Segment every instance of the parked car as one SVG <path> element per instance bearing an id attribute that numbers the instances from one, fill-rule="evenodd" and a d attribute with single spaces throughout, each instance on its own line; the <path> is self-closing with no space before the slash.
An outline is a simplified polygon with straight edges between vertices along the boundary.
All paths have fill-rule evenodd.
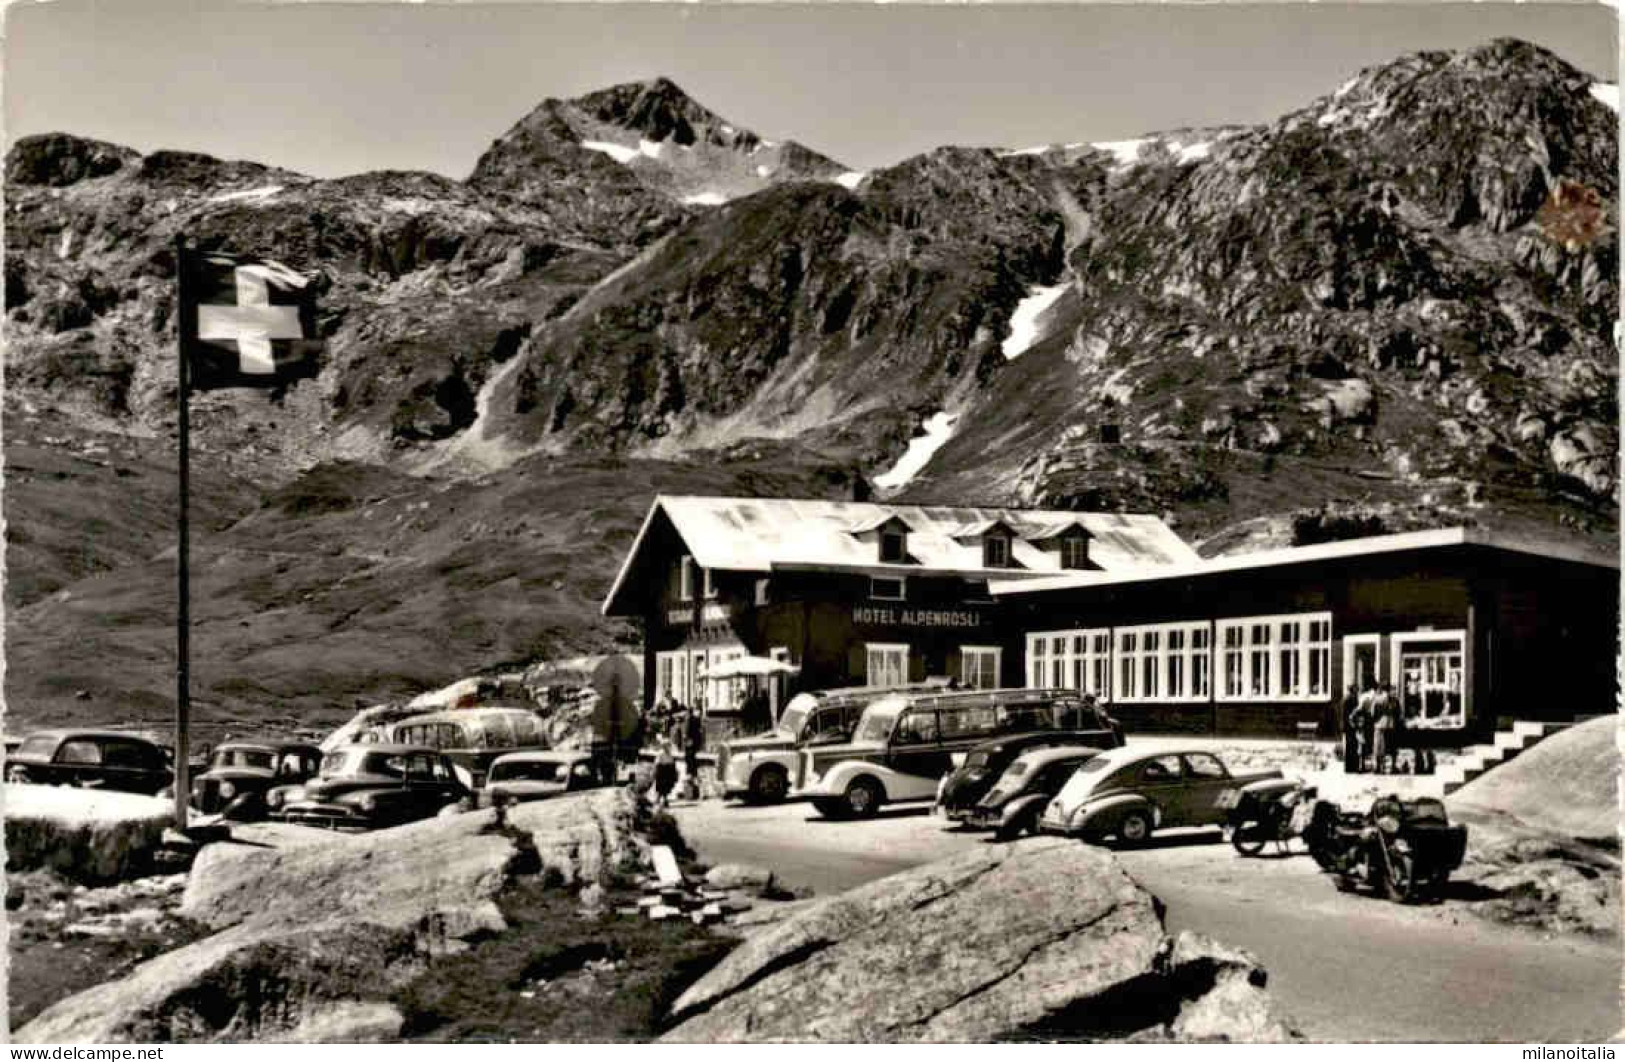
<path id="1" fill-rule="evenodd" d="M 1059 746 L 1084 746 L 1097 749 L 1121 747 L 1124 741 L 1121 729 L 1112 718 L 1093 704 L 1063 699 L 1057 702 L 1064 717 L 1060 721 L 1066 729 L 1043 729 L 1004 736 L 977 746 L 967 753 L 963 762 L 945 777 L 939 787 L 936 804 L 945 816 L 954 821 L 965 821 L 1003 773 L 1017 758 L 1032 749 Z"/>
<path id="2" fill-rule="evenodd" d="M 429 748 L 444 753 L 458 770 L 458 776 L 469 789 L 482 786 L 491 763 L 500 756 L 517 751 L 545 751 L 548 746 L 541 718 L 529 709 L 505 707 L 470 707 L 432 712 L 408 718 L 386 726 L 380 738 L 391 743 Z"/>
<path id="3" fill-rule="evenodd" d="M 274 788 L 302 784 L 316 774 L 323 759 L 319 746 L 301 743 L 279 743 L 273 744 L 232 742 L 220 745 L 213 752 L 206 766 L 191 782 L 191 804 L 201 812 L 210 814 L 220 812 L 237 819 L 261 818 L 267 811 L 266 796 Z"/>
<path id="4" fill-rule="evenodd" d="M 989 790 L 964 818 L 964 824 L 974 829 L 993 830 L 998 841 L 1011 840 L 1025 833 L 1036 833 L 1042 811 L 1083 763 L 1100 754 L 1101 750 L 1073 745 L 1028 750 L 1017 757 L 999 774 Z"/>
<path id="5" fill-rule="evenodd" d="M 602 780 L 595 768 L 593 753 L 586 750 L 522 752 L 505 754 L 493 761 L 488 772 L 484 793 L 486 804 L 497 805 L 538 800 L 601 786 Z"/>
<path id="6" fill-rule="evenodd" d="M 391 826 L 436 815 L 447 806 L 475 804 L 472 791 L 460 781 L 445 755 L 427 747 L 396 744 L 362 744 L 338 747 L 324 755 L 318 775 L 299 788 L 275 790 L 269 797 L 274 816 L 285 821 L 333 827 L 374 828 Z"/>
<path id="7" fill-rule="evenodd" d="M 717 773 L 727 797 L 742 797 L 758 803 L 777 803 L 788 795 L 797 767 L 799 748 L 839 744 L 849 741 L 863 710 L 877 699 L 891 693 L 945 691 L 946 679 L 916 685 L 847 687 L 797 694 L 785 707 L 772 731 L 760 735 L 726 741 L 717 747 Z"/>
<path id="8" fill-rule="evenodd" d="M 1069 733 L 1082 743 L 1089 735 L 1067 729 L 1064 724 L 1078 719 L 1082 702 L 1076 691 L 1017 689 L 886 696 L 865 710 L 850 743 L 802 749 L 797 787 L 810 798 L 820 813 L 830 817 L 867 817 L 887 803 L 934 799 L 940 779 L 954 767 L 954 760 L 982 744 L 1003 736 L 1036 732 Z"/>
<path id="9" fill-rule="evenodd" d="M 1197 750 L 1149 751 L 1121 748 L 1100 754 L 1081 764 L 1040 816 L 1040 828 L 1043 832 L 1065 834 L 1095 841 L 1110 836 L 1127 843 L 1143 842 L 1158 828 L 1223 825 L 1229 813 L 1227 793 L 1257 780 L 1282 777 L 1278 770 L 1233 775 L 1214 754 Z"/>
<path id="10" fill-rule="evenodd" d="M 28 783 L 98 788 L 154 795 L 173 781 L 165 751 L 155 742 L 137 735 L 111 731 L 56 729 L 36 732 L 25 737 L 16 750 L 6 757 L 5 781 L 12 783 Z"/>

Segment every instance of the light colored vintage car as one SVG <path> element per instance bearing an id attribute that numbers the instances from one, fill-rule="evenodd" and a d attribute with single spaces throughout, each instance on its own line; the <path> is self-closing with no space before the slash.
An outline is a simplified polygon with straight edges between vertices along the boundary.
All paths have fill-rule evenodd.
<path id="1" fill-rule="evenodd" d="M 1082 763 L 1043 812 L 1038 825 L 1042 832 L 1076 836 L 1093 842 L 1110 836 L 1129 844 L 1144 842 L 1156 829 L 1223 825 L 1229 814 L 1226 795 L 1256 780 L 1281 777 L 1278 770 L 1233 775 L 1217 756 L 1202 750 L 1172 750 L 1150 751 L 1125 747 L 1106 751 Z"/>
<path id="2" fill-rule="evenodd" d="M 584 750 L 552 751 L 510 753 L 499 757 L 491 763 L 486 779 L 483 802 L 491 806 L 540 800 L 599 786 L 603 782 L 594 767 L 592 752 Z"/>

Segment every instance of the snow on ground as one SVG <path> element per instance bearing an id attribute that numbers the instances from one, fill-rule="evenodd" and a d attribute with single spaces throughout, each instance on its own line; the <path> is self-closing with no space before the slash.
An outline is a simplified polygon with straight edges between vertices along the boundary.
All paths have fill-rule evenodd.
<path id="1" fill-rule="evenodd" d="M 648 157 L 657 159 L 661 157 L 663 144 L 644 139 L 640 139 L 638 151 L 642 154 Z"/>
<path id="2" fill-rule="evenodd" d="M 274 195 L 282 191 L 284 186 L 280 185 L 271 185 L 221 194 L 209 197 L 208 202 L 225 202 L 264 198 Z"/>
<path id="3" fill-rule="evenodd" d="M 836 182 L 849 189 L 855 189 L 860 182 L 867 176 L 867 172 L 853 171 L 848 171 L 835 178 Z"/>
<path id="4" fill-rule="evenodd" d="M 1200 160 L 1209 157 L 1211 150 L 1211 142 L 1201 141 L 1179 147 L 1178 159 L 1181 163 L 1185 163 Z"/>
<path id="5" fill-rule="evenodd" d="M 1606 105 L 1618 114 L 1619 108 L 1619 85 L 1612 83 L 1593 83 L 1589 90 L 1591 96 Z"/>
<path id="6" fill-rule="evenodd" d="M 708 191 L 687 196 L 682 199 L 683 204 L 714 206 L 727 202 L 727 197 L 720 192 Z"/>
<path id="7" fill-rule="evenodd" d="M 1031 289 L 1029 295 L 1018 304 L 1011 318 L 1011 335 L 1003 341 L 1002 352 L 1007 359 L 1013 359 L 1026 351 L 1040 338 L 1039 319 L 1067 288 L 1069 284 L 1064 283 L 1049 287 L 1035 287 Z"/>
<path id="8" fill-rule="evenodd" d="M 617 161 L 624 164 L 629 162 L 638 154 L 638 150 L 609 142 L 587 140 L 581 142 L 581 147 L 609 155 Z"/>
<path id="9" fill-rule="evenodd" d="M 1040 155 L 1045 153 L 1051 149 L 1051 145 L 1040 145 L 1027 148 L 1000 152 L 997 157 L 1015 157 L 1029 155 Z"/>
<path id="10" fill-rule="evenodd" d="M 889 490 L 901 488 L 911 481 L 928 462 L 934 454 L 952 435 L 957 415 L 941 411 L 926 420 L 922 426 L 923 433 L 912 438 L 907 449 L 893 467 L 873 480 L 874 485 L 879 488 Z"/>
<path id="11" fill-rule="evenodd" d="M 1148 142 L 1148 137 L 1139 139 L 1105 142 L 1097 142 L 1090 144 L 1094 148 L 1108 152 L 1114 155 L 1118 165 L 1128 166 L 1132 164 L 1137 160 L 1143 146 Z"/>

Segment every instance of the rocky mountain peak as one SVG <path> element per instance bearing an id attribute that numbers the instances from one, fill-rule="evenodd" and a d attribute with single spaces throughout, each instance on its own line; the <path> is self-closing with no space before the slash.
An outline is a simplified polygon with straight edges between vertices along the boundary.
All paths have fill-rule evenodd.
<path id="1" fill-rule="evenodd" d="M 662 76 L 650 80 L 620 84 L 582 96 L 572 101 L 576 107 L 599 120 L 641 134 L 655 143 L 669 141 L 682 146 L 691 146 L 715 133 L 721 133 L 727 123 L 688 95 L 674 81 Z M 722 144 L 734 144 L 733 137 L 713 141 Z M 746 130 L 743 135 L 753 144 L 757 138 Z"/>
<path id="2" fill-rule="evenodd" d="M 7 153 L 5 161 L 6 181 L 21 185 L 66 186 L 85 180 L 108 176 L 141 159 L 139 153 L 122 146 L 59 132 L 20 137 Z"/>

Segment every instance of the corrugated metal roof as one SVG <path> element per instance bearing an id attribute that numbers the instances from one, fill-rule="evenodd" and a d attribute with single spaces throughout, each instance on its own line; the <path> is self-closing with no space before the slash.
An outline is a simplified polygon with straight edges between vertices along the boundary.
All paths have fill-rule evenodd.
<path id="1" fill-rule="evenodd" d="M 1185 577 L 1414 550 L 1467 545 L 1475 545 L 1618 569 L 1618 558 L 1579 547 L 1533 540 L 1489 531 L 1457 527 L 1360 538 L 1300 547 L 1293 547 L 1156 566 L 1140 565 L 1115 570 L 1067 572 L 1033 579 L 996 579 L 989 583 L 994 595 L 1004 597 L 1062 589 L 1095 587 Z M 1091 544 L 1091 557 L 1095 556 L 1095 545 Z"/>
<path id="2" fill-rule="evenodd" d="M 980 542 L 955 540 L 965 527 L 1002 521 L 1017 531 L 1076 523 L 1091 533 L 1090 560 L 1109 571 L 1197 561 L 1197 554 L 1156 515 L 1079 513 L 1067 511 L 895 505 L 868 502 L 661 495 L 656 498 L 603 606 L 610 613 L 657 512 L 664 512 L 701 568 L 768 573 L 776 568 L 893 569 L 903 574 L 926 571 L 1019 577 L 1018 573 L 1061 572 L 1059 556 L 1018 537 L 1011 544 L 1015 569 L 984 569 Z M 879 565 L 876 544 L 856 537 L 855 528 L 873 529 L 894 515 L 911 527 L 907 542 L 909 564 Z"/>

